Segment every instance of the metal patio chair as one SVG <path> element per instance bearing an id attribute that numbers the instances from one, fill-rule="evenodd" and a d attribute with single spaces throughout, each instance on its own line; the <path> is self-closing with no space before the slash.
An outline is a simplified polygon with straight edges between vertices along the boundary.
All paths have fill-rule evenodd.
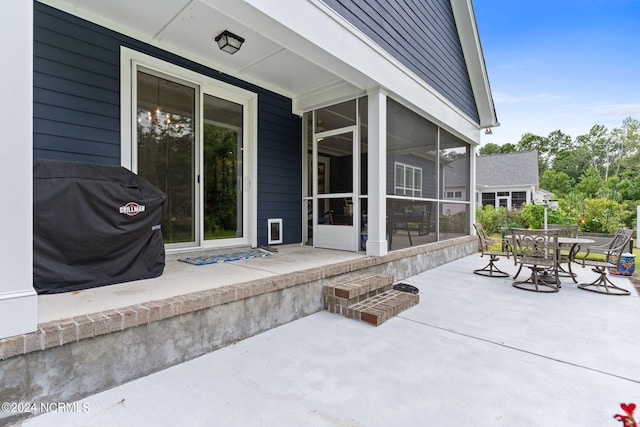
<path id="1" fill-rule="evenodd" d="M 559 257 L 559 249 L 558 240 L 559 232 L 557 229 L 539 230 L 533 230 L 513 228 L 511 231 L 513 254 L 515 263 L 520 265 L 520 269 L 525 266 L 531 270 L 531 276 L 527 279 L 523 281 L 515 281 L 512 285 L 517 288 L 528 291 L 549 293 L 558 292 L 560 283 L 558 275 Z"/>
<path id="2" fill-rule="evenodd" d="M 495 261 L 498 261 L 500 256 L 509 258 L 511 254 L 509 251 L 493 251 L 488 249 L 491 245 L 491 240 L 481 225 L 477 224 L 472 224 L 476 230 L 476 233 L 478 237 L 479 250 L 481 251 L 481 257 L 488 255 L 489 257 L 489 262 L 485 267 L 472 271 L 476 274 L 491 277 L 508 277 L 509 274 L 501 270 L 495 265 Z"/>
<path id="3" fill-rule="evenodd" d="M 607 274 L 607 270 L 618 267 L 611 261 L 615 260 L 618 264 L 622 259 L 622 255 L 632 238 L 633 230 L 627 230 L 619 229 L 610 242 L 604 245 L 596 246 L 589 246 L 583 258 L 573 260 L 584 268 L 587 266 L 592 267 L 592 271 L 598 274 L 598 278 L 590 283 L 579 283 L 578 288 L 594 292 L 611 295 L 629 295 L 630 291 L 619 287 L 612 283 Z M 604 252 L 605 257 L 605 261 L 589 260 L 587 258 L 591 252 Z"/>
<path id="4" fill-rule="evenodd" d="M 560 275 L 564 277 L 569 277 L 577 283 L 575 279 L 576 274 L 571 271 L 572 250 L 565 245 L 559 244 L 560 268 Z M 579 229 L 578 225 L 570 224 L 548 224 L 547 229 L 557 229 L 559 232 L 559 237 L 577 238 Z M 562 267 L 563 262 L 567 264 L 568 271 L 565 271 Z"/>

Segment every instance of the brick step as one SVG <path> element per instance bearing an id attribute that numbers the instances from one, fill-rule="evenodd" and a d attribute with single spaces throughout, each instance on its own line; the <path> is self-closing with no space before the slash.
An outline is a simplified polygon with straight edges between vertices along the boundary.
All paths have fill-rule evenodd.
<path id="1" fill-rule="evenodd" d="M 367 273 L 323 287 L 323 305 L 325 310 L 335 313 L 343 314 L 347 307 L 356 303 L 361 302 L 369 298 L 386 291 L 392 289 L 393 277 L 371 273 Z"/>
<path id="2" fill-rule="evenodd" d="M 347 300 L 353 299 L 371 292 L 379 290 L 380 288 L 391 289 L 393 281 L 393 277 L 374 273 L 367 273 L 329 285 L 324 286 L 325 292 L 326 294 Z"/>
<path id="3" fill-rule="evenodd" d="M 344 313 L 347 317 L 366 322 L 376 326 L 380 325 L 387 320 L 412 307 L 419 303 L 419 295 L 407 292 L 391 289 L 367 299 L 349 306 Z"/>

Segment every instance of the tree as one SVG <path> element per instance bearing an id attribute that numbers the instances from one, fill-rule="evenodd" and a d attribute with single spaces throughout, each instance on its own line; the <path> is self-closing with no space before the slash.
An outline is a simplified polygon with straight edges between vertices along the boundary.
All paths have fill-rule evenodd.
<path id="1" fill-rule="evenodd" d="M 564 133 L 560 130 L 556 130 L 551 132 L 547 138 L 547 145 L 550 153 L 556 154 L 562 150 L 573 149 L 574 145 L 571 136 Z"/>
<path id="2" fill-rule="evenodd" d="M 496 154 L 500 153 L 500 147 L 498 144 L 492 143 L 488 143 L 479 148 L 479 155 L 487 155 Z"/>
<path id="3" fill-rule="evenodd" d="M 519 151 L 537 151 L 540 153 L 547 153 L 547 143 L 546 139 L 540 136 L 530 133 L 524 133 L 518 143 Z"/>
<path id="4" fill-rule="evenodd" d="M 559 151 L 553 163 L 552 170 L 559 172 L 563 172 L 577 182 L 580 180 L 581 175 L 585 173 L 590 164 L 588 151 L 586 147 L 578 147 L 572 150 L 563 150 Z"/>
<path id="5" fill-rule="evenodd" d="M 587 149 L 591 165 L 605 181 L 608 179 L 610 169 L 620 150 L 613 144 L 607 128 L 602 125 L 594 125 L 588 134 L 579 136 L 576 139 L 577 144 Z"/>
<path id="6" fill-rule="evenodd" d="M 590 167 L 581 177 L 580 182 L 576 185 L 576 189 L 584 194 L 588 198 L 593 198 L 598 196 L 600 192 L 604 188 L 604 182 L 600 176 L 600 175 L 595 167 Z"/>
<path id="7" fill-rule="evenodd" d="M 574 149 L 572 138 L 568 135 L 559 130 L 554 130 L 556 131 L 551 132 L 547 138 L 546 146 L 548 149 L 548 166 L 552 167 L 554 162 L 558 155 L 561 151 L 572 150 Z"/>
<path id="8" fill-rule="evenodd" d="M 575 180 L 562 171 L 546 170 L 543 174 L 540 181 L 540 187 L 553 193 L 557 197 L 561 197 L 571 192 L 575 185 Z"/>
<path id="9" fill-rule="evenodd" d="M 531 133 L 524 133 L 518 143 L 518 151 L 538 151 L 539 174 L 548 169 L 548 139 Z"/>
<path id="10" fill-rule="evenodd" d="M 516 152 L 518 148 L 513 144 L 509 143 L 500 145 L 493 143 L 489 143 L 479 148 L 479 155 L 485 155 L 500 154 Z"/>
<path id="11" fill-rule="evenodd" d="M 629 177 L 638 175 L 640 160 L 640 121 L 627 116 L 623 121 L 621 128 L 616 128 L 611 131 L 611 138 L 614 144 L 618 149 L 618 157 L 614 160 L 615 164 L 615 174 L 622 174 Z"/>
<path id="12" fill-rule="evenodd" d="M 518 147 L 514 144 L 510 143 L 506 143 L 502 145 L 501 146 L 501 153 L 513 153 L 518 151 Z"/>
<path id="13" fill-rule="evenodd" d="M 623 200 L 640 201 L 640 175 L 636 175 L 635 177 L 627 177 L 622 179 L 617 186 L 618 193 Z"/>

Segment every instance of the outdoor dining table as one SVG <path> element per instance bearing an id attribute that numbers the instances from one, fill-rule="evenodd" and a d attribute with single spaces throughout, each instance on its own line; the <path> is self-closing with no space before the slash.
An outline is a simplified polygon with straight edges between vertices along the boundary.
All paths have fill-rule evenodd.
<path id="1" fill-rule="evenodd" d="M 558 264 L 559 276 L 566 277 L 571 277 L 574 283 L 578 283 L 576 279 L 576 274 L 572 272 L 571 265 L 580 249 L 580 245 L 588 245 L 596 242 L 592 239 L 576 237 L 568 237 L 558 236 L 558 244 L 561 248 L 562 246 L 570 248 L 566 258 L 568 266 L 568 271 L 563 268 L 561 263 Z M 511 235 L 504 235 L 504 240 L 511 241 L 512 237 Z M 556 284 L 560 287 L 560 283 Z M 551 279 L 544 279 L 548 281 Z"/>
<path id="2" fill-rule="evenodd" d="M 568 272 L 563 268 L 561 262 L 558 266 L 559 271 L 559 275 L 565 277 L 571 277 L 574 283 L 578 283 L 576 279 L 576 274 L 572 272 L 571 265 L 580 249 L 581 245 L 587 245 L 595 243 L 593 239 L 574 237 L 564 237 L 560 236 L 558 239 L 558 243 L 561 248 L 562 246 L 569 247 L 569 251 L 566 258 L 568 266 Z"/>

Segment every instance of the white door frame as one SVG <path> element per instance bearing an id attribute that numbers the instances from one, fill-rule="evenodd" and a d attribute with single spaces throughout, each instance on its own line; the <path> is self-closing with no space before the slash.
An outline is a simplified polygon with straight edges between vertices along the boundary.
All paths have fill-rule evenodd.
<path id="1" fill-rule="evenodd" d="M 509 196 L 496 196 L 496 208 L 500 207 L 501 206 L 500 202 L 502 201 L 506 201 L 506 208 L 509 209 L 511 208 L 511 197 Z"/>
<path id="2" fill-rule="evenodd" d="M 356 125 L 314 134 L 313 141 L 312 164 L 313 179 L 312 188 L 312 200 L 313 212 L 312 216 L 313 232 L 313 247 L 353 251 L 357 251 L 359 246 L 360 213 L 359 186 L 359 146 L 358 129 Z M 352 160 L 353 164 L 352 185 L 352 192 L 346 193 L 331 193 L 330 189 L 326 194 L 318 194 L 318 139 L 349 133 L 352 137 Z M 321 200 L 326 200 L 336 198 L 350 198 L 353 204 L 352 213 L 352 225 L 319 224 L 318 208 Z"/>
<path id="3" fill-rule="evenodd" d="M 243 163 L 249 167 L 243 168 L 243 195 L 244 201 L 243 230 L 245 234 L 242 238 L 211 240 L 204 241 L 201 226 L 196 238 L 195 246 L 182 248 L 171 245 L 167 248 L 167 253 L 209 247 L 229 247 L 244 244 L 257 245 L 257 158 L 256 154 L 257 140 L 257 108 L 258 94 L 212 78 L 199 73 L 123 46 L 120 52 L 121 65 L 120 74 L 121 96 L 121 165 L 135 173 L 137 169 L 136 145 L 137 141 L 136 127 L 137 119 L 133 107 L 137 96 L 134 84 L 138 67 L 154 71 L 162 75 L 191 83 L 199 87 L 199 101 L 201 105 L 205 93 L 243 105 L 245 117 L 243 119 Z M 199 158 L 196 167 L 202 170 L 201 157 Z M 198 122 L 202 123 L 202 111 L 198 112 Z M 202 198 L 202 185 L 197 184 L 199 194 Z M 197 145 L 202 147 L 202 141 L 198 140 Z M 197 226 L 203 221 L 198 219 Z M 203 138 L 200 131 L 199 139 Z"/>

